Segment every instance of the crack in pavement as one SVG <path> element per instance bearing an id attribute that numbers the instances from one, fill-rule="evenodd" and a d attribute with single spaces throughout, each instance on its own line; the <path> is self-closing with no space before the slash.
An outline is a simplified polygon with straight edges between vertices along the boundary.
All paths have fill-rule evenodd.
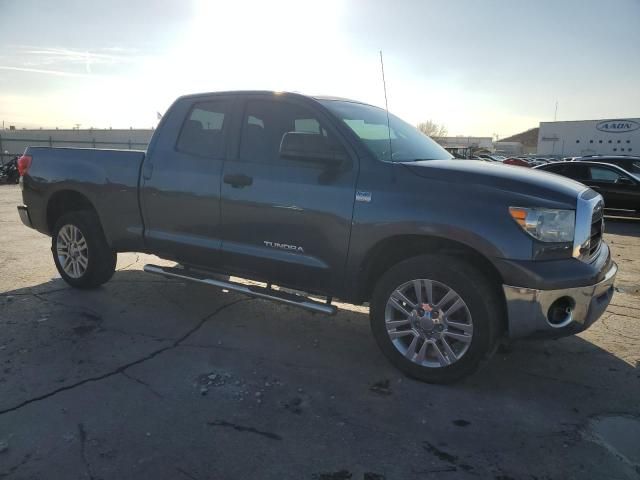
<path id="1" fill-rule="evenodd" d="M 199 479 L 187 471 L 176 466 L 175 469 L 175 470 L 191 480 L 197 480 Z"/>
<path id="2" fill-rule="evenodd" d="M 636 307 L 629 306 L 625 305 L 622 305 L 610 303 L 610 306 L 616 307 L 629 309 L 633 310 L 637 310 L 640 311 L 640 308 Z"/>
<path id="3" fill-rule="evenodd" d="M 282 441 L 282 438 L 280 435 L 270 432 L 255 429 L 257 428 L 240 425 L 233 423 L 225 421 L 211 421 L 206 423 L 211 426 L 215 426 L 231 428 L 237 431 L 245 433 L 253 433 L 274 440 Z"/>
<path id="4" fill-rule="evenodd" d="M 59 288 L 37 292 L 4 292 L 0 293 L 0 298 L 7 297 L 15 297 L 38 296 L 42 296 L 64 291 L 71 291 L 74 289 L 71 287 L 62 287 Z M 157 283 L 167 284 L 171 283 L 167 280 L 122 280 L 114 279 L 108 282 L 112 284 L 117 283 Z M 47 301 L 42 299 L 40 300 Z"/>
<path id="5" fill-rule="evenodd" d="M 167 351 L 175 348 L 197 331 L 209 320 L 227 308 L 242 302 L 250 301 L 251 299 L 241 298 L 218 307 L 215 311 L 202 318 L 196 325 L 170 344 L 154 351 L 138 359 L 120 366 L 115 369 L 103 374 L 87 378 L 66 386 L 61 387 L 49 392 L 23 401 L 11 407 L 0 410 L 0 415 L 13 412 L 22 408 L 32 403 L 47 399 L 62 392 L 68 391 L 89 383 L 98 382 L 119 374 L 134 366 L 144 363 Z"/>
<path id="6" fill-rule="evenodd" d="M 0 472 L 0 479 L 5 478 L 13 474 L 21 467 L 28 463 L 31 458 L 32 454 L 31 455 L 30 453 L 25 455 L 21 461 L 17 464 L 11 467 L 6 471 L 4 472 Z"/>
<path id="7" fill-rule="evenodd" d="M 442 450 L 431 443 L 427 441 L 423 441 L 423 448 L 428 452 L 455 469 L 456 470 L 448 470 L 451 471 L 455 471 L 459 468 L 466 472 L 475 475 L 477 474 L 473 473 L 474 467 L 468 464 L 461 463 L 458 456 Z"/>
<path id="8" fill-rule="evenodd" d="M 0 293 L 0 297 L 5 297 L 24 296 L 28 296 L 45 295 L 58 292 L 67 290 L 71 290 L 71 287 L 61 287 L 63 288 L 56 289 L 40 292 L 27 292 L 21 293 L 23 292 L 14 293 L 8 292 Z"/>
<path id="9" fill-rule="evenodd" d="M 628 316 L 622 314 L 612 313 L 605 318 L 601 319 L 600 323 L 607 331 L 614 334 L 627 339 L 636 341 L 640 340 L 640 337 L 637 337 L 624 334 L 614 327 L 610 326 L 608 322 L 613 316 L 621 316 L 635 319 L 635 317 Z"/>
<path id="10" fill-rule="evenodd" d="M 638 316 L 623 314 L 625 313 L 611 312 L 610 311 L 610 316 L 606 318 L 608 319 L 612 316 L 620 316 L 628 318 L 633 318 L 631 319 L 637 320 L 638 318 Z"/>
<path id="11" fill-rule="evenodd" d="M 86 452 L 86 432 L 83 423 L 78 423 L 78 429 L 80 441 L 81 457 L 86 470 L 88 476 L 90 480 L 94 480 L 95 476 L 93 474 L 91 466 L 87 459 Z"/>
<path id="12" fill-rule="evenodd" d="M 152 387 L 147 383 L 141 379 L 125 372 L 124 370 L 121 374 L 132 381 L 141 385 L 145 387 L 155 396 L 159 398 L 164 399 L 164 397 Z"/>

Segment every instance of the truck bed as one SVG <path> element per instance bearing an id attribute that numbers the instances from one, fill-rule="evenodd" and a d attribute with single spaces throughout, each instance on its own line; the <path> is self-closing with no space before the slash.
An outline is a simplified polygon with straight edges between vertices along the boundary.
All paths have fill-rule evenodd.
<path id="1" fill-rule="evenodd" d="M 140 248 L 142 244 L 142 221 L 138 200 L 138 186 L 141 164 L 145 157 L 145 151 L 129 150 L 71 148 L 29 147 L 24 154 L 32 157 L 28 180 L 31 188 L 25 189 L 25 194 L 29 196 L 31 218 L 34 228 L 46 234 L 50 233 L 51 226 L 47 219 L 47 207 L 55 196 L 61 197 L 68 191 L 72 190 L 81 194 L 92 204 L 98 214 L 108 242 L 116 248 Z M 100 215 L 106 211 L 109 215 Z"/>

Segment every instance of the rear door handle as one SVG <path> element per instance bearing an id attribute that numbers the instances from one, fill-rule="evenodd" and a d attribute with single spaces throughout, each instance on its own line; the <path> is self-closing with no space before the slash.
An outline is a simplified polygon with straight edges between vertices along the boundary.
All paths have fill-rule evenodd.
<path id="1" fill-rule="evenodd" d="M 146 181 L 147 180 L 151 179 L 153 172 L 153 165 L 151 162 L 147 161 L 144 163 L 143 170 L 143 177 Z"/>
<path id="2" fill-rule="evenodd" d="M 234 188 L 241 188 L 252 185 L 253 181 L 253 178 L 243 174 L 226 174 L 223 178 L 224 183 L 229 184 Z"/>

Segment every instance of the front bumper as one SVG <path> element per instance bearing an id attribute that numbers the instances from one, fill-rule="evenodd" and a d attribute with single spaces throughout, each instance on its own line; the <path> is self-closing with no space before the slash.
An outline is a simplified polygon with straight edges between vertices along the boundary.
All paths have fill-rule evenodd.
<path id="1" fill-rule="evenodd" d="M 603 314 L 610 302 L 614 291 L 613 287 L 618 266 L 612 261 L 602 280 L 592 285 L 582 287 L 545 290 L 503 285 L 503 289 L 506 301 L 508 319 L 509 337 L 513 339 L 532 336 L 559 337 L 573 334 L 584 330 L 592 324 Z M 551 306 L 559 300 L 555 305 L 564 304 L 572 305 L 570 309 L 566 311 L 566 315 L 549 319 Z"/>

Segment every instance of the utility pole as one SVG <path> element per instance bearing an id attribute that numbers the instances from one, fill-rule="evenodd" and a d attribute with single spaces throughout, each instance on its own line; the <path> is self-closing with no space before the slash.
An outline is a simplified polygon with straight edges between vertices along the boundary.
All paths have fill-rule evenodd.
<path id="1" fill-rule="evenodd" d="M 558 103 L 557 99 L 555 103 L 554 121 L 554 122 L 557 121 L 558 104 Z"/>

